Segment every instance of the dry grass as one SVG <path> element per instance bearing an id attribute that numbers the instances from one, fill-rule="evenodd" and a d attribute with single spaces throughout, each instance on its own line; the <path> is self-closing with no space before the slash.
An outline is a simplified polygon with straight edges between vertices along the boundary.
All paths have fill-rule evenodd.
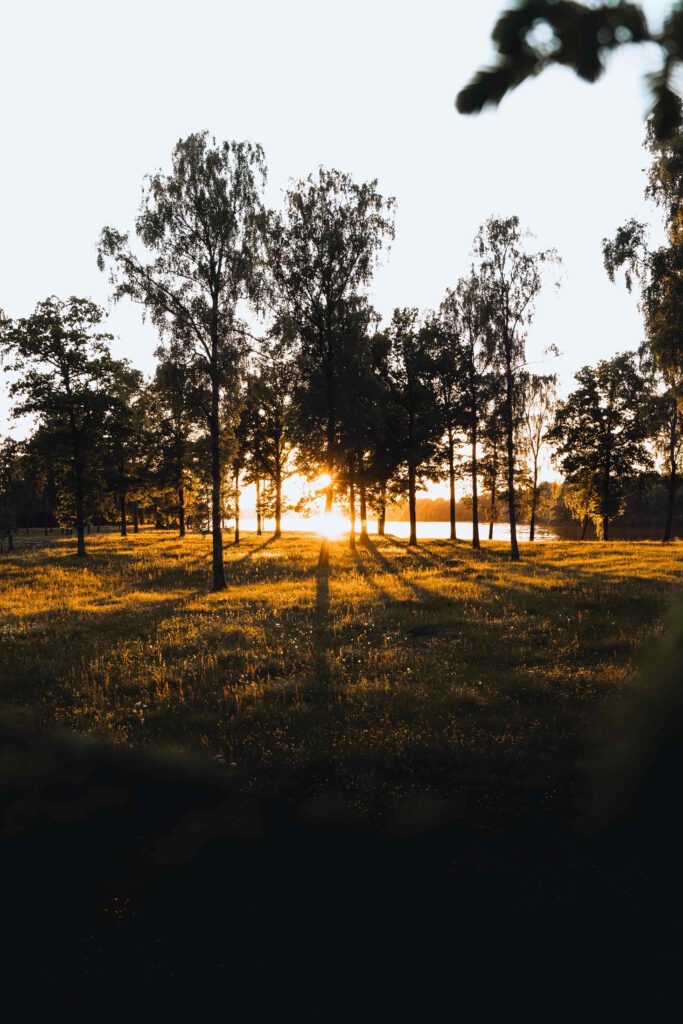
<path id="1" fill-rule="evenodd" d="M 56 725 L 96 733 L 122 744 L 188 751 L 206 759 L 222 756 L 237 785 L 253 793 L 297 793 L 315 815 L 322 800 L 340 799 L 363 815 L 384 813 L 413 796 L 485 812 L 504 807 L 566 808 L 575 800 L 580 767 L 598 711 L 614 695 L 628 691 L 640 653 L 662 630 L 663 613 L 683 575 L 683 544 L 640 543 L 523 545 L 523 563 L 510 565 L 504 544 L 491 544 L 477 557 L 465 545 L 433 540 L 411 552 L 402 540 L 375 538 L 352 555 L 344 542 L 333 543 L 329 573 L 317 572 L 318 538 L 292 534 L 278 541 L 246 534 L 240 548 L 226 547 L 227 592 L 209 594 L 210 540 L 195 535 L 182 541 L 150 531 L 124 540 L 111 535 L 91 538 L 87 563 L 74 558 L 71 540 L 33 541 L 0 561 L 0 700 L 4 714 L 27 718 L 41 728 Z"/>

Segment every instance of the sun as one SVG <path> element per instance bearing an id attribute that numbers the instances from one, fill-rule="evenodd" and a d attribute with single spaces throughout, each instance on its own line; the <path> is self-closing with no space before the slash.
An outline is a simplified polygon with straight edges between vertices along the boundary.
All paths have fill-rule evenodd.
<path id="1" fill-rule="evenodd" d="M 332 482 L 332 478 L 329 473 L 323 473 L 313 481 L 312 486 L 315 491 L 326 491 L 330 486 Z"/>
<path id="2" fill-rule="evenodd" d="M 344 535 L 349 530 L 349 526 L 348 522 L 341 513 L 333 509 L 328 515 L 323 511 L 317 513 L 311 517 L 310 522 L 311 528 L 320 535 L 330 539 L 338 539 Z"/>

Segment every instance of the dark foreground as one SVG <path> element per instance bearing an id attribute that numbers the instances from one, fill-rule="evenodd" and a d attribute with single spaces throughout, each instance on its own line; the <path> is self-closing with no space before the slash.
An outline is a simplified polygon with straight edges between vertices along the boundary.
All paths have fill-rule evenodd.
<path id="1" fill-rule="evenodd" d="M 616 787 L 577 830 L 560 821 L 519 819 L 492 830 L 456 820 L 409 837 L 304 819 L 294 801 L 247 803 L 219 780 L 137 755 L 7 730 L 3 737 L 6 771 L 2 789 L 4 894 L 2 921 L 4 954 L 3 1021 L 193 1020 L 263 1018 L 274 1014 L 326 1020 L 339 1012 L 362 1019 L 415 1009 L 424 1018 L 440 1017 L 505 1010 L 554 1016 L 561 1011 L 611 1013 L 626 1008 L 657 1013 L 677 996 L 682 968 L 680 799 L 681 730 L 654 732 L 653 759 L 647 741 Z"/>

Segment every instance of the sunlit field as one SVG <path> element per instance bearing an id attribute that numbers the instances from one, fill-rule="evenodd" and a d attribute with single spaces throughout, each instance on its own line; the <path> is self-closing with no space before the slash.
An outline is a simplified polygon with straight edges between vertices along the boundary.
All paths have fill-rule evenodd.
<path id="1" fill-rule="evenodd" d="M 391 815 L 412 798 L 477 816 L 511 810 L 573 807 L 598 716 L 605 703 L 630 689 L 638 661 L 662 630 L 665 610 L 682 579 L 683 544 L 642 543 L 523 545 L 521 565 L 508 562 L 504 544 L 490 544 L 477 556 L 464 544 L 430 540 L 411 551 L 403 540 L 373 538 L 352 554 L 346 541 L 332 541 L 329 571 L 318 571 L 319 536 L 287 534 L 280 540 L 246 534 L 238 548 L 226 542 L 227 592 L 210 594 L 210 538 L 146 532 L 124 540 L 112 534 L 89 537 L 90 558 L 78 561 L 70 538 L 18 538 L 17 552 L 0 560 L 1 695 L 3 715 L 42 728 L 56 726 L 100 735 L 118 744 L 186 753 L 219 766 L 245 792 L 265 795 L 293 794 L 314 815 L 332 803 L 363 819 Z"/>

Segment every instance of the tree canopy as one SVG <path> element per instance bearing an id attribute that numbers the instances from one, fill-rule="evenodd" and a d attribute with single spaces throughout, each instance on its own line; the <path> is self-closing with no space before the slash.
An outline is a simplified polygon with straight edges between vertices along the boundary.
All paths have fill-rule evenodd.
<path id="1" fill-rule="evenodd" d="M 260 196 L 267 172 L 262 147 L 246 142 L 215 142 L 204 131 L 180 140 L 173 151 L 171 174 L 157 173 L 148 178 L 135 225 L 136 236 L 150 258 L 138 257 L 128 235 L 108 226 L 102 232 L 98 258 L 101 269 L 109 264 L 115 299 L 127 296 L 144 306 L 163 337 L 185 347 L 205 397 L 201 405 L 208 432 L 211 464 L 213 559 L 213 588 L 218 591 L 226 587 L 222 555 L 222 495 L 224 456 L 222 440 L 233 411 L 229 408 L 240 375 L 244 349 L 244 325 L 237 313 L 241 300 L 259 301 L 263 287 L 262 258 L 263 209 Z"/>

